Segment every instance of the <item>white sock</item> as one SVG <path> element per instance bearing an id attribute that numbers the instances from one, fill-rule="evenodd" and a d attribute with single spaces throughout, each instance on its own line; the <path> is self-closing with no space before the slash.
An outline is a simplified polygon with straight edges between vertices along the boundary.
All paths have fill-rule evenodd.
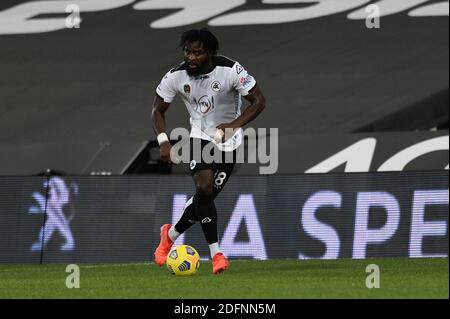
<path id="1" fill-rule="evenodd" d="M 178 232 L 176 230 L 174 226 L 170 226 L 172 227 L 169 230 L 168 235 L 170 239 L 174 242 L 175 242 L 175 241 L 181 234 Z"/>
<path id="2" fill-rule="evenodd" d="M 215 256 L 214 255 L 221 252 L 220 248 L 219 247 L 218 242 L 214 243 L 209 245 L 209 246 L 211 258 Z"/>

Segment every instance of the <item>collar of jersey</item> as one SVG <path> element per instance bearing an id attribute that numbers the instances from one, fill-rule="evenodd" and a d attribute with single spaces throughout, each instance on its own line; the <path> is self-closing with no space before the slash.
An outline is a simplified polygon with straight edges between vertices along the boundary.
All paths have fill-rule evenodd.
<path id="1" fill-rule="evenodd" d="M 217 66 L 216 64 L 213 69 L 208 73 L 202 74 L 195 76 L 190 76 L 192 79 L 197 80 L 209 78 L 210 75 L 216 70 Z"/>

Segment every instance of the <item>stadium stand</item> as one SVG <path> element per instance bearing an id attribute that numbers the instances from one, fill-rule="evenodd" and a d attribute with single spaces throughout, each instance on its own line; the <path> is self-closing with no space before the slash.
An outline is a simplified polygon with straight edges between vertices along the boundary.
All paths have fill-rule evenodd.
<path id="1" fill-rule="evenodd" d="M 49 32 L 12 34 L 0 28 L 1 57 L 0 64 L 0 141 L 3 149 L 0 159 L 1 174 L 19 174 L 38 173 L 47 166 L 76 174 L 89 172 L 89 162 L 106 143 L 114 148 L 124 146 L 122 164 L 106 163 L 94 171 L 109 171 L 115 174 L 133 170 L 126 163 L 135 160 L 142 144 L 155 140 L 150 120 L 150 111 L 155 89 L 164 73 L 180 61 L 181 53 L 177 47 L 179 36 L 183 30 L 207 25 L 208 19 L 175 27 L 157 28 L 148 26 L 180 11 L 145 9 L 146 4 L 123 1 L 123 5 L 109 10 L 81 13 L 82 22 L 79 28 L 57 30 Z M 357 7 L 342 12 L 290 23 L 248 24 L 242 21 L 228 26 L 209 25 L 221 41 L 220 53 L 238 60 L 255 76 L 267 96 L 267 108 L 253 125 L 260 127 L 278 127 L 280 137 L 308 134 L 403 131 L 410 131 L 448 128 L 448 18 L 437 16 L 413 17 L 405 10 L 380 18 L 381 28 L 367 29 L 365 21 L 348 18 Z M 186 108 L 177 100 L 168 112 L 169 128 L 189 126 Z M 230 9 L 231 14 L 247 10 L 301 8 L 306 4 L 264 4 L 257 1 L 249 1 L 243 6 Z M 1 1 L 0 10 L 7 17 L 8 9 L 28 1 Z M 28 20 L 63 17 L 67 14 L 42 14 Z M 61 155 L 69 143 L 73 146 L 70 160 Z M 37 148 L 44 150 L 37 155 L 26 152 Z M 77 165 L 68 165 L 68 161 L 76 161 Z M 143 165 L 135 162 L 132 167 Z"/>

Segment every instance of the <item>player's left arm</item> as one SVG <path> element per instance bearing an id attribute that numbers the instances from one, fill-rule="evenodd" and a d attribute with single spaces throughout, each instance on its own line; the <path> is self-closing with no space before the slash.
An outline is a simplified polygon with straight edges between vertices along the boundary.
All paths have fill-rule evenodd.
<path id="1" fill-rule="evenodd" d="M 236 118 L 233 122 L 220 124 L 217 128 L 223 130 L 224 132 L 226 128 L 238 129 L 242 127 L 254 120 L 262 111 L 265 107 L 265 98 L 257 83 L 255 85 L 244 98 L 250 103 L 238 118 Z"/>

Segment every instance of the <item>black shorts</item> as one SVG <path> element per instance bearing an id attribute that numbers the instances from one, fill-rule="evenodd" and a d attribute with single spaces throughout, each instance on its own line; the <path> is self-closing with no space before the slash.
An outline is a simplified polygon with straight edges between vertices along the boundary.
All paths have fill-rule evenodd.
<path id="1" fill-rule="evenodd" d="M 190 161 L 189 168 L 192 175 L 199 171 L 207 169 L 213 171 L 214 181 L 213 188 L 213 192 L 216 196 L 220 192 L 228 180 L 233 171 L 236 161 L 236 150 L 228 152 L 220 151 L 214 143 L 209 141 L 196 138 L 190 138 Z M 212 157 L 214 152 L 216 160 L 211 161 L 211 158 L 203 158 L 202 154 L 208 153 L 210 149 L 209 153 Z M 197 143 L 199 147 L 195 148 L 193 143 Z M 205 147 L 207 149 L 204 153 Z"/>

